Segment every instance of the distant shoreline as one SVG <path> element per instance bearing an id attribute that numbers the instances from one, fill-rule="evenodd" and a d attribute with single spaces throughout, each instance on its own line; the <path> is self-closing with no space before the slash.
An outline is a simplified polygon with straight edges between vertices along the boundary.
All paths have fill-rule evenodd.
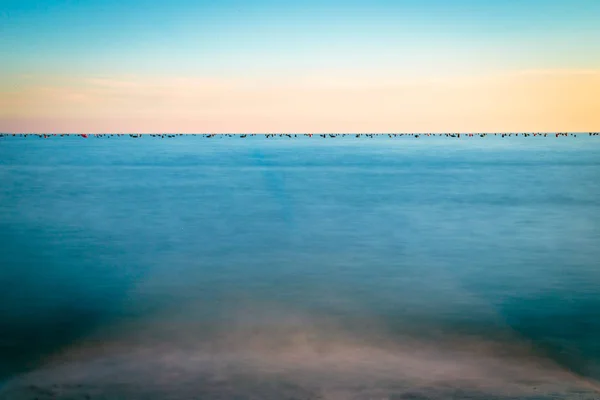
<path id="1" fill-rule="evenodd" d="M 170 138 L 186 136 L 196 136 L 208 138 L 219 137 L 237 137 L 242 138 L 259 136 L 263 136 L 267 138 L 273 138 L 277 137 L 286 138 L 312 137 L 319 138 L 353 137 L 358 138 L 387 137 L 447 137 L 451 138 L 474 137 L 485 137 L 489 136 L 498 137 L 557 137 L 600 136 L 600 132 L 493 132 L 489 133 L 483 132 L 476 132 L 428 133 L 415 132 L 411 133 L 0 133 L 0 138 L 5 137 L 38 137 L 45 138 L 68 137 L 77 136 L 85 138 L 92 137 L 131 137 L 138 138 L 143 136 L 159 138 Z"/>

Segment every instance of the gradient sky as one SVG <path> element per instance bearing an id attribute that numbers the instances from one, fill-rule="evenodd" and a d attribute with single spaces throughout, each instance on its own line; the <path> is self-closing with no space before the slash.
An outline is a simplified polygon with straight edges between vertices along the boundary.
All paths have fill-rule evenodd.
<path id="1" fill-rule="evenodd" d="M 0 132 L 150 132 L 173 131 L 181 132 L 430 131 L 579 131 L 600 130 L 600 0 L 507 0 L 503 1 L 469 0 L 274 1 L 110 0 L 0 0 Z"/>

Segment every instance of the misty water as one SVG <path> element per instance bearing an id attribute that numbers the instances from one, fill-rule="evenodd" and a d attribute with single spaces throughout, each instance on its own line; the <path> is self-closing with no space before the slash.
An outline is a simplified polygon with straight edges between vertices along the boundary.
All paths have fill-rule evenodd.
<path id="1" fill-rule="evenodd" d="M 597 399 L 600 376 L 600 138 L 579 135 L 575 137 L 352 138 L 176 137 L 172 139 L 116 137 L 0 138 L 0 399 L 9 399 L 429 399 Z"/>

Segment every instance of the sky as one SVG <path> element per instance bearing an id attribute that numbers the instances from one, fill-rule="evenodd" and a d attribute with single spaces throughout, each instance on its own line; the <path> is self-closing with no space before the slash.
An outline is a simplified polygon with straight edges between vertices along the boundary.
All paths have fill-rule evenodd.
<path id="1" fill-rule="evenodd" d="M 0 132 L 353 132 L 600 131 L 600 0 L 506 0 L 502 1 L 472 0 L 269 1 L 115 0 L 0 0 Z"/>

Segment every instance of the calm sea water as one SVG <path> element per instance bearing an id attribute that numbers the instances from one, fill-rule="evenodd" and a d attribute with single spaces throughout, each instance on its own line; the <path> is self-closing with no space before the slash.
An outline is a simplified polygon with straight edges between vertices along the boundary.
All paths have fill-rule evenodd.
<path id="1" fill-rule="evenodd" d="M 0 142 L 0 399 L 90 398 L 255 399 L 494 399 L 597 398 L 600 375 L 600 139 L 580 136 L 564 138 L 326 138 L 201 138 L 1 138 Z"/>

